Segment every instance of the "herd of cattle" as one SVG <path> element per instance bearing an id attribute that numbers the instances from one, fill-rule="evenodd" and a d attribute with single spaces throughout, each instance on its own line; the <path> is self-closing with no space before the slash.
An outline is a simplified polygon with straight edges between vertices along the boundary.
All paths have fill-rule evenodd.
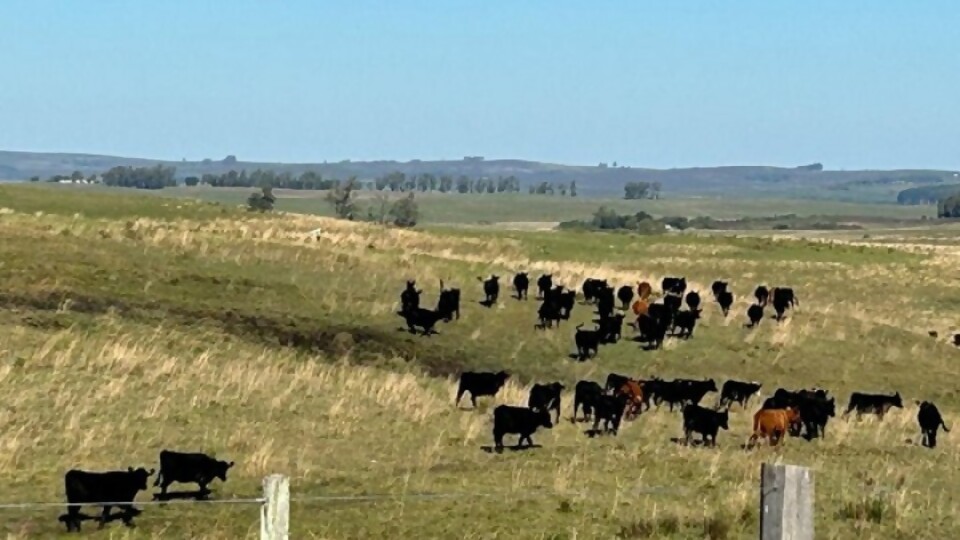
<path id="1" fill-rule="evenodd" d="M 630 311 L 636 319 L 629 325 L 637 331 L 636 341 L 646 344 L 647 349 L 659 349 L 668 335 L 689 340 L 692 336 L 702 311 L 702 297 L 698 291 L 687 291 L 687 280 L 682 277 L 666 277 L 661 281 L 662 296 L 657 302 L 652 299 L 653 287 L 647 282 L 638 282 L 636 287 L 625 285 L 617 288 L 608 284 L 607 280 L 587 278 L 581 288 L 584 303 L 595 305 L 594 329 L 584 329 L 582 324 L 576 326 L 574 338 L 579 359 L 584 360 L 597 355 L 601 345 L 617 343 L 622 339 L 624 320 Z M 421 290 L 417 289 L 415 281 L 407 281 L 405 289 L 401 292 L 399 316 L 403 317 L 409 332 L 428 336 L 436 333 L 435 326 L 440 321 L 449 322 L 460 317 L 461 290 L 457 288 L 445 288 L 442 281 L 436 309 L 420 307 Z M 554 283 L 552 274 L 543 274 L 536 280 L 537 298 L 541 303 L 537 311 L 536 329 L 559 327 L 561 321 L 569 320 L 577 299 L 577 291 Z M 800 304 L 792 288 L 759 285 L 754 292 L 755 301 L 745 312 L 749 321 L 745 326 L 752 328 L 761 323 L 768 305 L 772 306 L 778 321 L 784 320 L 786 310 Z M 735 298 L 726 281 L 715 281 L 710 288 L 713 296 L 725 318 L 729 313 Z M 481 278 L 483 299 L 479 304 L 490 307 L 497 303 L 500 293 L 500 276 L 494 275 L 487 279 Z M 531 282 L 528 272 L 520 272 L 513 277 L 514 299 L 527 300 Z"/>
<path id="2" fill-rule="evenodd" d="M 656 378 L 641 380 L 610 372 L 603 387 L 598 382 L 582 380 L 575 385 L 571 421 L 593 421 L 592 435 L 604 432 L 616 435 L 622 420 L 637 416 L 654 406 L 667 405 L 672 412 L 676 408 L 681 411 L 684 442 L 690 444 L 692 434 L 699 434 L 703 444 L 715 446 L 718 432 L 729 429 L 729 411 L 734 403 L 745 409 L 751 397 L 759 393 L 762 383 L 728 380 L 722 386 L 717 404 L 711 408 L 700 405 L 707 394 L 719 391 L 713 379 L 696 380 L 686 379 L 667 380 Z M 824 389 L 803 389 L 794 391 L 778 388 L 754 415 L 750 445 L 765 437 L 775 447 L 787 434 L 806 439 L 825 438 L 827 423 L 836 414 L 835 399 Z M 503 450 L 503 437 L 507 434 L 519 435 L 518 447 L 533 445 L 532 436 L 540 427 L 552 428 L 561 418 L 561 395 L 565 387 L 562 383 L 533 384 L 526 406 L 499 405 L 493 411 L 493 434 L 495 449 Z M 460 377 L 455 403 L 457 407 L 467 393 L 475 409 L 478 397 L 495 396 L 510 378 L 509 372 L 463 372 Z M 853 392 L 843 416 L 855 413 L 858 418 L 864 414 L 873 414 L 882 419 L 891 408 L 903 408 L 900 392 L 889 395 Z M 917 417 L 924 447 L 935 448 L 938 429 L 949 431 L 934 403 L 920 401 Z"/>
<path id="3" fill-rule="evenodd" d="M 59 521 L 65 523 L 68 532 L 81 530 L 81 522 L 87 520 L 98 520 L 100 529 L 109 521 L 120 520 L 128 527 L 133 527 L 133 518 L 142 513 L 132 505 L 138 492 L 148 489 L 148 480 L 156 471 L 152 469 L 148 470 L 142 467 L 135 469 L 131 467 L 125 471 L 93 472 L 70 470 L 65 474 L 65 490 L 68 504 L 67 513 L 59 517 Z M 199 453 L 185 453 L 163 450 L 160 454 L 160 470 L 154 482 L 155 487 L 160 486 L 161 492 L 154 495 L 154 499 L 163 501 L 175 498 L 189 498 L 204 499 L 211 493 L 207 486 L 217 478 L 225 482 L 228 470 L 234 466 L 234 461 L 227 462 Z M 174 482 L 199 484 L 199 490 L 195 492 L 168 493 L 169 486 Z M 101 516 L 91 516 L 80 512 L 80 505 L 102 506 Z M 121 511 L 116 514 L 111 514 L 112 506 L 117 506 Z"/>

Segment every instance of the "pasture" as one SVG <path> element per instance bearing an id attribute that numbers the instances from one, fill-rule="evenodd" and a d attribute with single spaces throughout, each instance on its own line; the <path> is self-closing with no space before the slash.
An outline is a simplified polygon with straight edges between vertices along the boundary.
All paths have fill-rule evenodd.
<path id="1" fill-rule="evenodd" d="M 63 501 L 63 473 L 73 467 L 98 470 L 155 465 L 160 449 L 199 451 L 238 462 L 225 484 L 213 483 L 214 498 L 258 496 L 261 477 L 274 471 L 290 475 L 293 496 L 391 494 L 389 501 L 294 502 L 291 519 L 294 538 L 744 538 L 757 536 L 759 463 L 778 460 L 815 468 L 817 538 L 948 538 L 960 536 L 954 510 L 960 502 L 960 435 L 943 433 L 937 449 L 920 448 L 914 400 L 934 400 L 952 428 L 960 406 L 956 382 L 960 353 L 946 340 L 955 330 L 960 285 L 953 276 L 960 254 L 960 242 L 943 230 L 809 235 L 632 235 L 541 231 L 525 232 L 453 227 L 406 231 L 293 214 L 260 215 L 202 202 L 79 190 L 50 191 L 28 186 L 2 186 L 0 192 L 0 431 L 0 502 Z M 851 391 L 902 393 L 906 405 L 881 420 L 832 418 L 824 440 L 788 439 L 783 448 L 744 450 L 757 400 L 745 412 L 735 405 L 717 448 L 686 447 L 671 440 L 682 436 L 680 413 L 655 409 L 624 425 L 618 436 L 586 437 L 584 425 L 569 422 L 573 384 L 581 378 L 602 381 L 610 371 L 638 376 L 760 380 L 764 396 L 778 388 L 825 387 L 844 409 Z M 555 281 L 575 288 L 587 277 L 606 278 L 617 285 L 684 275 L 708 302 L 692 340 L 669 339 L 660 351 L 645 351 L 628 339 L 602 348 L 594 360 L 573 361 L 573 327 L 590 321 L 592 308 L 579 303 L 559 329 L 535 330 L 537 302 L 511 299 L 510 279 L 517 270 L 553 273 Z M 257 536 L 256 507 L 147 506 L 132 531 L 108 524 L 109 535 L 125 538 L 240 538 Z M 483 450 L 492 444 L 490 415 L 496 403 L 524 404 L 531 383 L 564 382 L 563 422 L 533 436 L 540 448 L 497 454 Z M 426 306 L 434 305 L 440 281 L 463 290 L 462 317 L 428 338 L 407 334 L 395 312 L 404 279 L 416 279 Z M 802 302 L 781 325 L 767 318 L 754 330 L 743 328 L 750 294 L 759 283 L 792 286 Z M 454 408 L 455 376 L 464 369 L 512 372 L 513 378 L 495 399 L 483 398 L 477 411 Z M 66 536 L 56 518 L 62 509 L 0 509 L 0 532 L 12 538 Z M 725 320 L 708 294 L 713 279 L 728 279 L 737 299 Z M 478 276 L 501 275 L 503 288 L 497 305 L 484 309 Z M 465 493 L 449 500 L 413 498 L 421 493 Z M 519 213 L 506 221 L 542 221 Z M 305 233 L 320 227 L 317 240 Z"/>

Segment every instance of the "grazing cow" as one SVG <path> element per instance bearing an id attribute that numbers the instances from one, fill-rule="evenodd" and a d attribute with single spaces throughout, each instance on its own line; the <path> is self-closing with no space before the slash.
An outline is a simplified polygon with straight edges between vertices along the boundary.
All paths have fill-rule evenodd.
<path id="1" fill-rule="evenodd" d="M 763 305 L 759 304 L 752 304 L 747 311 L 747 315 L 750 322 L 746 325 L 748 328 L 752 328 L 758 325 L 762 319 L 764 314 L 764 310 Z"/>
<path id="2" fill-rule="evenodd" d="M 604 388 L 604 392 L 611 393 L 620 388 L 629 381 L 633 380 L 632 378 L 619 374 L 611 372 L 607 376 Z"/>
<path id="3" fill-rule="evenodd" d="M 174 482 L 187 483 L 195 482 L 199 485 L 201 497 L 209 492 L 207 485 L 218 477 L 224 483 L 227 479 L 227 471 L 234 465 L 233 461 L 228 462 L 216 459 L 201 453 L 182 453 L 163 449 L 160 453 L 160 470 L 153 486 L 160 486 L 162 495 L 166 495 L 168 487 Z"/>
<path id="4" fill-rule="evenodd" d="M 670 294 L 663 297 L 663 304 L 671 316 L 677 313 L 682 306 L 683 300 L 681 296 Z"/>
<path id="5" fill-rule="evenodd" d="M 607 281 L 593 278 L 587 278 L 582 285 L 582 289 L 585 302 L 590 303 L 595 302 L 599 297 L 600 292 L 608 287 Z"/>
<path id="6" fill-rule="evenodd" d="M 133 518 L 141 512 L 132 505 L 138 491 L 148 490 L 148 479 L 155 471 L 142 468 L 128 468 L 127 471 L 89 472 L 74 469 L 67 472 L 64 477 L 66 497 L 69 504 L 89 504 L 93 506 L 103 506 L 103 511 L 99 519 L 101 528 L 111 519 L 110 510 L 113 506 L 117 506 L 122 510 L 121 519 L 126 526 L 133 527 Z M 68 532 L 81 530 L 81 522 L 85 517 L 80 512 L 80 506 L 68 506 L 66 514 L 59 519 L 66 524 Z M 123 503 L 114 505 L 102 503 Z"/>
<path id="7" fill-rule="evenodd" d="M 682 296 L 686 290 L 687 285 L 685 277 L 678 278 L 674 277 L 664 277 L 661 284 L 663 293 L 664 295 L 671 294 Z"/>
<path id="8" fill-rule="evenodd" d="M 593 430 L 598 432 L 601 421 L 604 423 L 604 430 L 615 435 L 618 433 L 619 427 L 627 406 L 628 396 L 618 391 L 615 395 L 609 395 L 603 394 L 598 397 L 595 407 Z"/>
<path id="9" fill-rule="evenodd" d="M 776 446 L 785 436 L 789 432 L 792 425 L 799 423 L 800 419 L 800 415 L 796 409 L 790 408 L 784 409 L 760 409 L 754 416 L 753 429 L 753 433 L 748 444 L 753 444 L 760 438 L 768 438 L 770 446 Z"/>
<path id="10" fill-rule="evenodd" d="M 421 290 L 416 289 L 415 284 L 415 280 L 408 280 L 406 283 L 406 287 L 401 294 L 401 312 L 405 312 L 413 310 L 419 307 Z"/>
<path id="11" fill-rule="evenodd" d="M 785 311 L 790 308 L 799 303 L 792 289 L 793 288 L 774 288 L 771 292 L 772 302 L 776 315 L 776 319 L 779 321 L 783 320 Z"/>
<path id="12" fill-rule="evenodd" d="M 536 411 L 532 409 L 507 405 L 499 405 L 494 410 L 494 421 L 493 434 L 496 451 L 503 451 L 503 435 L 508 434 L 518 434 L 519 438 L 517 448 L 522 448 L 525 439 L 529 446 L 533 446 L 532 435 L 539 427 L 552 428 L 551 414 L 546 410 L 540 410 Z"/>
<path id="13" fill-rule="evenodd" d="M 938 332 L 934 330 L 930 330 L 932 331 L 928 331 L 928 335 L 933 338 L 938 338 Z"/>
<path id="14" fill-rule="evenodd" d="M 699 311 L 701 303 L 701 297 L 697 291 L 692 291 L 686 294 L 685 301 L 688 307 L 692 311 Z"/>
<path id="15" fill-rule="evenodd" d="M 582 380 L 575 385 L 573 420 L 576 421 L 577 411 L 582 407 L 584 415 L 584 420 L 589 420 L 593 413 L 600 396 L 604 394 L 603 389 L 597 382 Z"/>
<path id="16" fill-rule="evenodd" d="M 601 332 L 599 329 L 589 330 L 582 330 L 583 323 L 576 327 L 575 342 L 578 353 L 578 358 L 583 361 L 591 357 L 591 351 L 593 356 L 597 355 L 601 339 Z"/>
<path id="17" fill-rule="evenodd" d="M 476 398 L 484 396 L 495 396 L 510 377 L 509 373 L 505 371 L 500 371 L 496 373 L 486 372 L 464 372 L 460 375 L 458 389 L 455 404 L 458 407 L 464 393 L 469 392 L 472 405 L 475 409 L 477 407 Z"/>
<path id="18" fill-rule="evenodd" d="M 797 409 L 803 426 L 805 430 L 804 436 L 808 441 L 818 437 L 825 437 L 825 430 L 830 417 L 835 417 L 835 398 L 827 399 L 825 392 L 802 391 L 796 397 Z M 791 431 L 791 435 L 796 436 L 800 433 L 794 424 Z"/>
<path id="19" fill-rule="evenodd" d="M 728 408 L 735 402 L 745 408 L 749 401 L 750 397 L 758 393 L 763 384 L 755 382 L 745 382 L 733 380 L 727 380 L 721 388 L 719 406 Z"/>
<path id="20" fill-rule="evenodd" d="M 459 321 L 460 315 L 460 288 L 445 289 L 443 281 L 441 279 L 440 284 L 441 289 L 436 310 L 442 316 L 444 321 L 449 322 L 455 317 Z"/>
<path id="21" fill-rule="evenodd" d="M 882 420 L 885 414 L 893 407 L 902 408 L 902 400 L 898 391 L 893 395 L 868 394 L 864 393 L 854 392 L 851 395 L 848 407 L 844 414 L 845 417 L 852 411 L 856 411 L 858 419 L 863 414 L 875 414 Z"/>
<path id="22" fill-rule="evenodd" d="M 621 302 L 622 310 L 626 311 L 629 308 L 634 296 L 633 290 L 630 286 L 624 285 L 617 290 L 617 299 Z"/>
<path id="23" fill-rule="evenodd" d="M 495 275 L 491 275 L 489 279 L 485 280 L 481 277 L 476 278 L 483 283 L 483 289 L 485 297 L 483 304 L 489 307 L 494 305 L 497 302 L 499 294 L 499 276 Z"/>
<path id="24" fill-rule="evenodd" d="M 538 293 L 537 298 L 540 299 L 545 299 L 547 295 L 553 287 L 552 274 L 542 274 L 537 280 Z"/>
<path id="25" fill-rule="evenodd" d="M 516 298 L 519 300 L 526 300 L 529 287 L 529 278 L 527 272 L 516 273 L 513 279 L 513 284 L 516 291 Z"/>
<path id="26" fill-rule="evenodd" d="M 653 349 L 657 349 L 661 348 L 669 326 L 669 319 L 656 317 L 649 313 L 639 316 L 636 322 L 637 329 L 640 335 L 639 340 L 648 344 L 649 348 Z"/>
<path id="27" fill-rule="evenodd" d="M 728 283 L 724 281 L 714 281 L 711 286 L 711 290 L 713 295 L 716 300 L 720 294 L 728 290 Z"/>
<path id="28" fill-rule="evenodd" d="M 552 327 L 554 322 L 559 326 L 559 324 L 563 317 L 562 311 L 559 303 L 547 298 L 538 309 L 539 324 L 536 326 L 539 328 L 544 329 Z"/>
<path id="29" fill-rule="evenodd" d="M 672 412 L 674 405 L 682 406 L 686 404 L 698 405 L 705 395 L 709 392 L 716 392 L 717 388 L 713 379 L 706 379 L 701 381 L 684 379 L 680 379 L 672 381 L 661 381 L 650 389 L 650 394 L 656 404 L 663 402 L 667 403 Z"/>
<path id="30" fill-rule="evenodd" d="M 677 337 L 685 339 L 691 338 L 700 313 L 697 310 L 679 311 L 674 318 L 673 324 L 674 326 L 674 330 L 679 329 L 679 333 L 676 333 Z"/>
<path id="31" fill-rule="evenodd" d="M 719 412 L 696 405 L 690 404 L 683 408 L 683 425 L 686 444 L 690 445 L 691 433 L 701 433 L 703 445 L 707 445 L 716 446 L 716 440 L 719 429 L 729 430 L 728 422 L 729 416 L 727 411 Z"/>
<path id="32" fill-rule="evenodd" d="M 535 410 L 542 410 L 555 411 L 557 415 L 557 420 L 559 423 L 561 404 L 561 392 L 565 389 L 564 385 L 558 382 L 547 384 L 534 384 L 530 391 L 528 399 L 528 408 Z"/>
<path id="33" fill-rule="evenodd" d="M 922 434 L 922 445 L 931 448 L 935 448 L 938 429 L 942 426 L 945 432 L 950 432 L 945 424 L 939 411 L 935 405 L 931 402 L 923 401 L 922 403 L 918 403 L 919 407 L 917 418 Z"/>
<path id="34" fill-rule="evenodd" d="M 645 300 L 637 300 L 632 304 L 631 309 L 635 316 L 643 315 L 647 313 L 649 309 L 649 303 Z"/>
<path id="35" fill-rule="evenodd" d="M 397 313 L 403 317 L 410 333 L 416 334 L 416 326 L 423 329 L 422 335 L 428 336 L 437 332 L 433 329 L 437 322 L 445 318 L 445 314 L 435 311 L 422 308 L 415 308 Z"/>
<path id="36" fill-rule="evenodd" d="M 637 295 L 640 300 L 644 301 L 648 300 L 652 293 L 652 287 L 649 282 L 644 281 L 642 282 L 638 282 L 637 287 Z"/>
<path id="37" fill-rule="evenodd" d="M 622 336 L 622 328 L 625 315 L 623 314 L 617 314 L 612 316 L 602 317 L 599 321 L 599 329 L 601 333 L 601 343 L 609 344 L 618 342 Z"/>
<path id="38" fill-rule="evenodd" d="M 613 287 L 603 287 L 597 291 L 596 300 L 597 298 L 597 313 L 601 318 L 611 316 L 616 309 L 615 291 Z"/>
<path id="39" fill-rule="evenodd" d="M 717 301 L 720 307 L 722 312 L 725 317 L 728 315 L 730 309 L 734 302 L 734 297 L 733 293 L 729 291 L 725 291 L 718 296 Z"/>
<path id="40" fill-rule="evenodd" d="M 758 304 L 765 307 L 767 304 L 769 296 L 769 291 L 767 287 L 763 285 L 759 285 L 755 290 L 754 295 L 756 299 Z"/>

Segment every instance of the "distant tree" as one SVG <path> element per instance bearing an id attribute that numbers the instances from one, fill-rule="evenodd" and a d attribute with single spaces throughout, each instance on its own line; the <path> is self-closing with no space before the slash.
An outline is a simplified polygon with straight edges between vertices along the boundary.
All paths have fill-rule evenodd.
<path id="1" fill-rule="evenodd" d="M 796 167 L 796 169 L 806 171 L 813 171 L 818 172 L 823 170 L 823 164 L 819 163 L 808 164 L 810 165 L 804 165 Z"/>
<path id="2" fill-rule="evenodd" d="M 650 184 L 650 199 L 659 199 L 661 191 L 662 186 L 661 182 L 657 181 Z"/>
<path id="3" fill-rule="evenodd" d="M 492 194 L 496 192 L 497 190 L 497 184 L 492 180 L 488 180 L 486 184 L 486 191 L 488 194 Z"/>
<path id="4" fill-rule="evenodd" d="M 642 199 L 647 197 L 651 184 L 647 182 L 629 182 L 624 185 L 625 193 L 624 198 L 629 200 Z"/>
<path id="5" fill-rule="evenodd" d="M 92 174 L 87 177 L 87 182 L 92 184 L 97 182 L 97 176 L 96 174 Z"/>
<path id="6" fill-rule="evenodd" d="M 443 193 L 447 193 L 453 190 L 453 184 L 454 186 L 453 178 L 445 175 L 440 178 L 439 191 Z"/>
<path id="7" fill-rule="evenodd" d="M 567 185 L 563 183 L 559 184 L 558 189 L 560 193 L 561 196 L 566 196 L 567 190 Z"/>
<path id="8" fill-rule="evenodd" d="M 468 177 L 464 176 L 460 176 L 457 180 L 456 187 L 458 193 L 463 194 L 468 193 L 472 191 L 472 182 Z"/>
<path id="9" fill-rule="evenodd" d="M 84 179 L 84 175 L 78 170 L 74 170 L 76 171 L 73 171 L 70 177 L 71 181 L 76 182 L 82 181 Z"/>
<path id="10" fill-rule="evenodd" d="M 609 166 L 606 163 L 602 162 L 598 164 L 599 169 L 600 168 L 606 168 Z"/>
<path id="11" fill-rule="evenodd" d="M 327 193 L 326 200 L 334 206 L 334 212 L 337 217 L 341 219 L 353 220 L 357 209 L 352 194 L 356 187 L 356 182 L 355 177 L 351 179 Z"/>
<path id="12" fill-rule="evenodd" d="M 33 176 L 29 178 L 30 182 L 39 182 L 40 178 L 39 176 Z"/>
<path id="13" fill-rule="evenodd" d="M 198 185 L 200 180 L 198 177 L 194 176 L 189 176 L 184 179 L 184 182 L 186 186 L 193 187 Z"/>
<path id="14" fill-rule="evenodd" d="M 528 187 L 529 194 L 533 195 L 534 194 L 536 193 L 536 189 L 535 186 L 531 185 Z"/>
<path id="15" fill-rule="evenodd" d="M 612 166 L 612 167 L 616 168 L 618 165 L 617 166 L 617 161 L 613 161 Z"/>
<path id="16" fill-rule="evenodd" d="M 374 196 L 367 210 L 367 217 L 369 221 L 381 224 L 386 224 L 391 208 L 388 196 L 382 192 Z"/>
<path id="17" fill-rule="evenodd" d="M 419 218 L 419 211 L 418 206 L 414 198 L 414 193 L 410 192 L 409 195 L 395 202 L 390 210 L 390 217 L 392 217 L 394 225 L 401 227 L 412 227 L 416 225 Z"/>
<path id="18" fill-rule="evenodd" d="M 225 164 L 235 164 L 237 163 L 237 159 L 235 155 L 229 155 L 221 161 Z"/>
<path id="19" fill-rule="evenodd" d="M 571 181 L 570 188 L 570 196 L 572 197 L 576 197 L 577 195 L 577 190 L 576 181 Z"/>
<path id="20" fill-rule="evenodd" d="M 264 212 L 273 210 L 274 204 L 276 200 L 272 193 L 272 188 L 267 186 L 262 188 L 260 192 L 251 193 L 247 200 L 247 207 L 249 211 L 255 211 Z"/>

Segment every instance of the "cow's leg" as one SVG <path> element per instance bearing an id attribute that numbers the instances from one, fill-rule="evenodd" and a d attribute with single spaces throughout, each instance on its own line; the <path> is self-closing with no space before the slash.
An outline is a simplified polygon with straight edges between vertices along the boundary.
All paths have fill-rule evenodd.
<path id="1" fill-rule="evenodd" d="M 99 522 L 98 529 L 103 529 L 109 519 L 111 506 L 104 505 L 101 516 Z"/>
<path id="2" fill-rule="evenodd" d="M 136 514 L 132 505 L 125 505 L 120 507 L 123 513 L 121 518 L 123 523 L 126 527 L 131 528 L 135 527 L 133 522 L 133 518 Z"/>
<path id="3" fill-rule="evenodd" d="M 477 407 L 476 396 L 471 390 L 471 402 L 474 409 L 478 408 Z"/>
<path id="4" fill-rule="evenodd" d="M 502 451 L 503 447 L 503 434 L 496 430 L 494 430 L 493 434 L 494 438 L 495 448 L 498 452 Z"/>
<path id="5" fill-rule="evenodd" d="M 66 523 L 68 533 L 75 530 L 80 533 L 82 520 L 80 517 L 80 507 L 74 506 L 70 506 L 67 510 Z"/>

